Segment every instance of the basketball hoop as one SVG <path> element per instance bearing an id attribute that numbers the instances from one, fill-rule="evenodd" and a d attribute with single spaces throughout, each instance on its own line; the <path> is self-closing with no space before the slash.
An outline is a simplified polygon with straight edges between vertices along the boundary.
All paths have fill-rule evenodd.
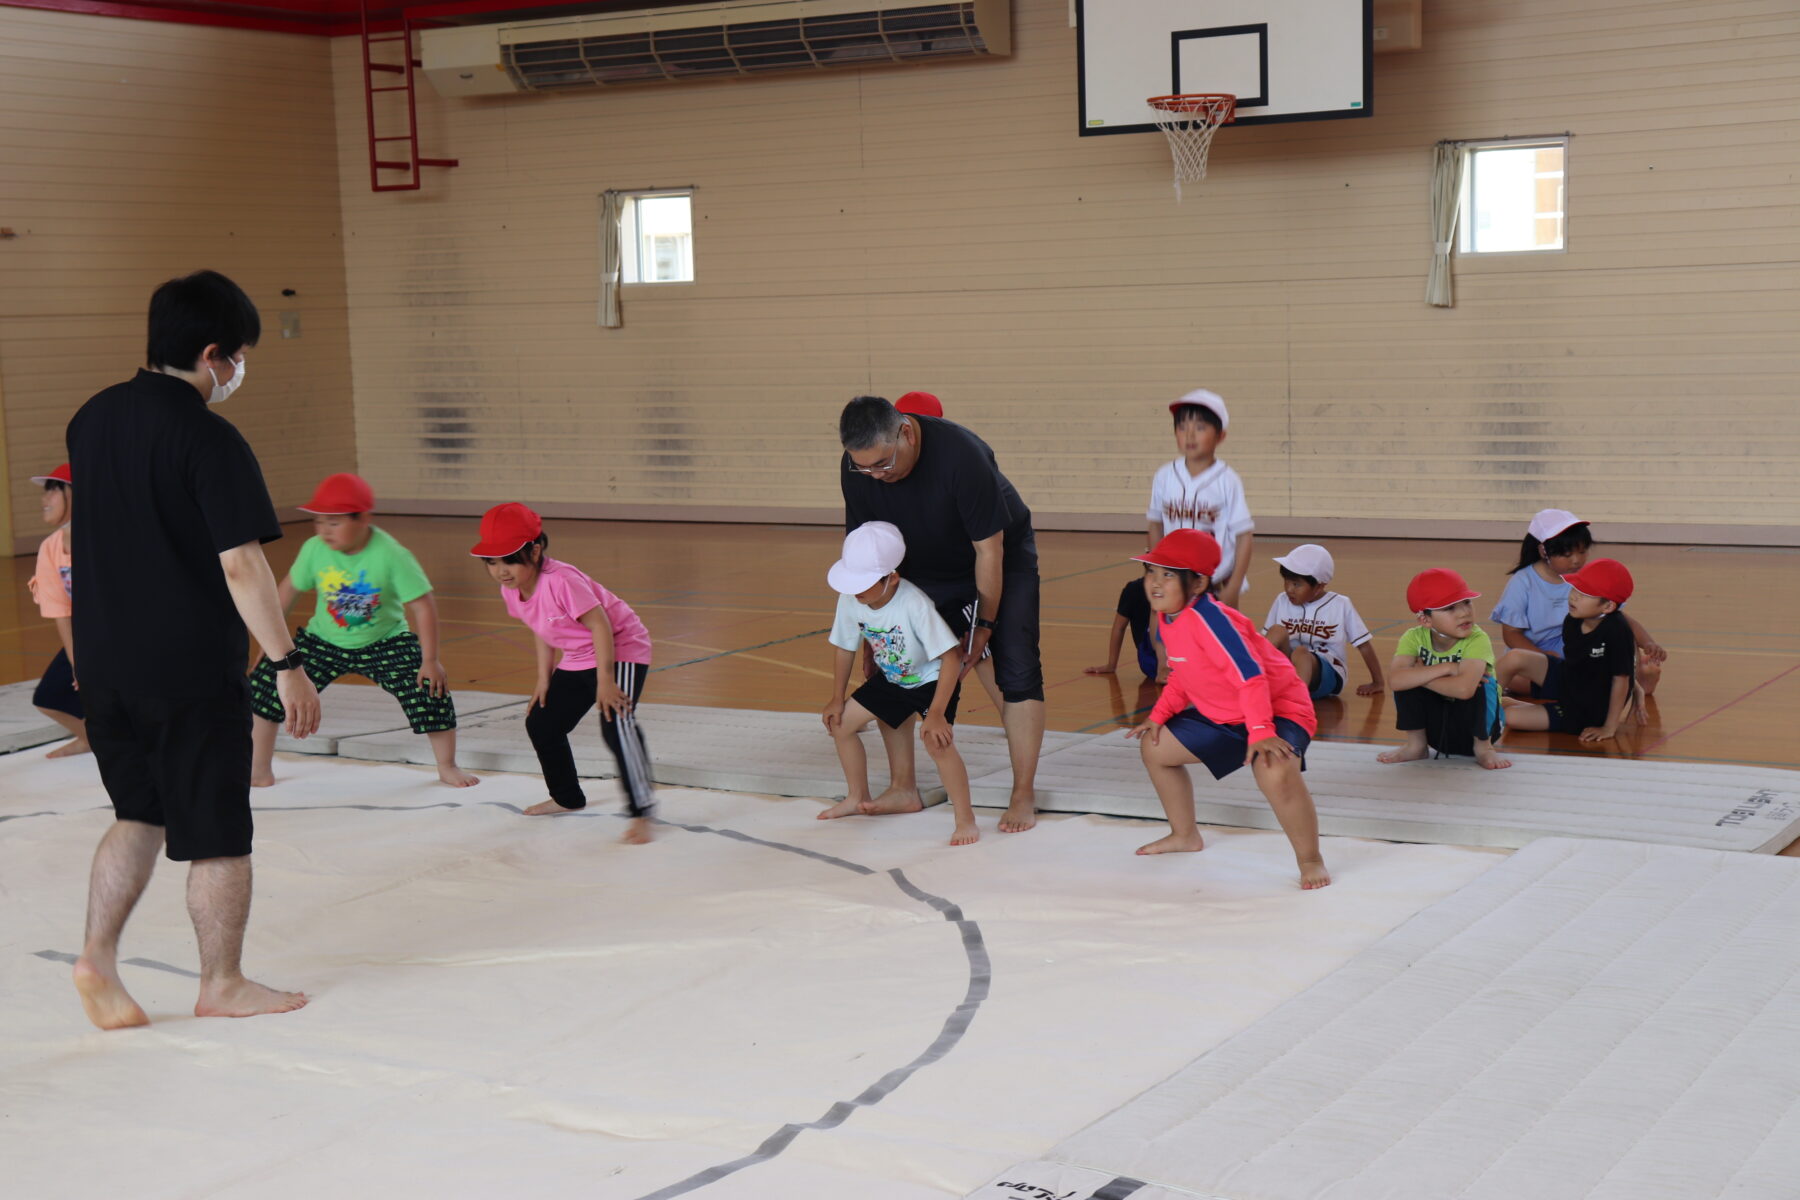
<path id="1" fill-rule="evenodd" d="M 1217 127 L 1234 119 L 1236 96 L 1227 94 L 1182 94 L 1151 97 L 1146 101 L 1154 111 L 1156 125 L 1166 134 L 1173 157 L 1175 190 L 1179 202 L 1183 183 L 1205 179 L 1210 144 Z"/>

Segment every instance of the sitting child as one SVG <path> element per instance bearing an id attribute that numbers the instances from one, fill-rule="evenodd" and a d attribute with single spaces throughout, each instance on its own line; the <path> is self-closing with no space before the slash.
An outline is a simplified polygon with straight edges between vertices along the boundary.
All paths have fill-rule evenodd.
<path id="1" fill-rule="evenodd" d="M 1134 645 L 1138 667 L 1146 679 L 1159 680 L 1162 674 L 1159 651 L 1160 643 L 1155 639 L 1150 623 L 1151 613 L 1141 576 L 1135 576 L 1123 586 L 1115 607 L 1115 615 L 1110 635 L 1108 662 L 1103 665 L 1084 668 L 1084 673 L 1091 675 L 1108 675 L 1116 673 L 1125 635 L 1129 632 Z"/>
<path id="2" fill-rule="evenodd" d="M 72 625 L 72 555 L 70 541 L 72 513 L 72 476 L 69 464 L 64 463 L 49 475 L 30 477 L 43 488 L 42 516 L 45 523 L 56 528 L 40 545 L 35 572 L 28 587 L 41 615 L 55 623 L 61 645 L 34 690 L 33 703 L 38 712 L 62 726 L 73 739 L 48 752 L 47 757 L 60 758 L 89 753 L 84 712 L 75 676 Z"/>
<path id="3" fill-rule="evenodd" d="M 1407 586 L 1407 604 L 1420 622 L 1403 635 L 1390 666 L 1389 681 L 1395 697 L 1398 729 L 1407 735 L 1404 746 L 1377 755 L 1379 762 L 1398 763 L 1424 758 L 1432 749 L 1441 755 L 1473 755 L 1484 769 L 1501 769 L 1512 765 L 1494 749 L 1504 729 L 1491 640 L 1474 622 L 1472 600 L 1479 597 L 1456 571 L 1436 567 L 1417 574 Z"/>
<path id="4" fill-rule="evenodd" d="M 1217 780 L 1248 764 L 1295 851 L 1303 890 L 1322 888 L 1331 882 L 1319 848 L 1316 811 L 1302 776 L 1305 752 L 1317 727 L 1311 702 L 1289 660 L 1258 634 L 1249 618 L 1209 594 L 1214 573 L 1220 569 L 1220 546 L 1209 533 L 1179 529 L 1137 560 L 1145 563 L 1144 588 L 1169 654 L 1170 678 L 1146 722 L 1126 734 L 1140 739 L 1141 756 L 1172 828 L 1168 836 L 1139 848 L 1138 855 L 1198 851 L 1205 847 L 1196 822 L 1192 782 L 1186 767 L 1202 762 Z"/>
<path id="5" fill-rule="evenodd" d="M 920 733 L 951 799 L 956 820 L 950 845 L 966 845 L 978 840 L 966 767 L 954 743 L 953 731 L 963 656 L 960 642 L 923 591 L 899 576 L 897 568 L 906 553 L 904 538 L 897 526 L 880 521 L 863 523 L 845 537 L 842 558 L 828 571 L 828 582 L 840 595 L 829 640 L 835 649 L 832 699 L 822 709 L 823 724 L 834 739 L 847 782 L 846 799 L 821 811 L 819 819 L 919 810 L 924 806 L 915 792 L 899 804 L 877 805 L 870 797 L 866 755 L 859 734 L 876 719 L 892 730 L 904 732 L 921 717 Z M 879 672 L 866 680 L 846 702 L 844 697 L 858 650 L 866 641 Z"/>
<path id="6" fill-rule="evenodd" d="M 1383 691 L 1383 672 L 1369 632 L 1349 598 L 1326 588 L 1335 573 L 1333 558 L 1324 547 L 1305 543 L 1283 557 L 1275 558 L 1283 580 L 1283 593 L 1274 600 L 1265 623 L 1265 635 L 1277 649 L 1287 654 L 1314 701 L 1340 694 L 1347 677 L 1347 647 L 1358 648 L 1371 680 L 1355 689 L 1359 696 L 1370 696 Z"/>
<path id="7" fill-rule="evenodd" d="M 1566 578 L 1571 588 L 1561 634 L 1564 663 L 1558 699 L 1542 706 L 1524 703 L 1508 706 L 1508 722 L 1514 729 L 1555 731 L 1576 734 L 1583 743 L 1613 739 L 1628 713 L 1636 708 L 1633 684 L 1636 642 L 1621 610 L 1635 588 L 1629 570 L 1613 559 L 1598 559 Z M 1499 665 L 1500 676 L 1542 683 L 1552 660 L 1538 651 L 1516 649 L 1506 652 Z"/>

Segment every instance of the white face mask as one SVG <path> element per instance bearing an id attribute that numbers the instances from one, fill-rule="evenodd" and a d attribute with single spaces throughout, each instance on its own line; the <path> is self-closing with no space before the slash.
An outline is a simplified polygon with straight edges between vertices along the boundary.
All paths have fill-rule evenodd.
<path id="1" fill-rule="evenodd" d="M 241 359 L 235 361 L 235 369 L 231 379 L 221 384 L 213 368 L 208 365 L 208 371 L 212 378 L 214 386 L 208 400 L 208 404 L 220 404 L 227 400 L 242 384 L 246 373 L 247 362 Z"/>

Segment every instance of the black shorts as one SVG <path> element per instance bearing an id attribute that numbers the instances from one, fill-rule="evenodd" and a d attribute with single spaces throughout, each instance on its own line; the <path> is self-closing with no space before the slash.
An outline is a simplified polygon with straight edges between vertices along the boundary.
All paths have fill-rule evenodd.
<path id="1" fill-rule="evenodd" d="M 165 828 L 167 857 L 175 862 L 250 855 L 253 827 L 250 807 L 251 747 L 251 712 L 247 686 L 240 680 L 231 690 L 206 698 L 135 695 L 104 687 L 84 689 L 88 736 L 117 818 Z"/>
<path id="2" fill-rule="evenodd" d="M 897 729 L 914 716 L 922 716 L 928 712 L 937 692 L 937 679 L 910 689 L 890 682 L 884 674 L 879 673 L 863 683 L 850 698 L 888 727 Z M 960 686 L 953 692 L 945 714 L 947 722 L 954 724 L 960 696 Z"/>
<path id="3" fill-rule="evenodd" d="M 1035 565 L 1026 570 L 1003 572 L 1001 603 L 988 644 L 997 684 L 1005 701 L 1012 703 L 1031 700 L 1043 701 L 1045 697 L 1039 644 L 1040 624 L 1040 580 Z M 937 605 L 938 612 L 966 647 L 973 624 L 977 600 L 961 599 Z"/>
<path id="4" fill-rule="evenodd" d="M 1604 726 L 1606 714 L 1604 710 L 1597 713 L 1591 709 L 1564 701 L 1556 701 L 1546 705 L 1550 731 L 1577 734 L 1588 728 Z"/>
<path id="5" fill-rule="evenodd" d="M 34 692 L 33 705 L 38 708 L 59 712 L 83 720 L 85 711 L 79 693 L 75 688 L 75 676 L 66 652 L 60 649 L 47 667 Z"/>

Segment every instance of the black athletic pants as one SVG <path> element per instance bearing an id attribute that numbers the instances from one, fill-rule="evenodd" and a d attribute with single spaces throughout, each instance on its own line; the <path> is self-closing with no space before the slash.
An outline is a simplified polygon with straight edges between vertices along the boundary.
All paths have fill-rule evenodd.
<path id="1" fill-rule="evenodd" d="M 1500 738 L 1503 728 L 1497 685 L 1491 677 L 1485 679 L 1469 699 L 1452 699 L 1423 686 L 1393 692 L 1397 728 L 1403 732 L 1425 730 L 1428 745 L 1442 755 L 1473 755 L 1475 739 L 1494 740 Z"/>
<path id="2" fill-rule="evenodd" d="M 597 670 L 557 670 L 553 673 L 543 706 L 531 708 L 526 720 L 526 729 L 538 757 L 550 798 L 566 809 L 582 809 L 587 802 L 578 777 L 569 735 L 595 706 L 597 697 Z M 647 751 L 634 714 L 628 713 L 615 720 L 602 714 L 600 732 L 619 763 L 621 784 L 631 817 L 646 816 L 654 804 Z M 642 695 L 649 668 L 645 664 L 620 662 L 612 665 L 615 683 L 636 704 Z"/>

